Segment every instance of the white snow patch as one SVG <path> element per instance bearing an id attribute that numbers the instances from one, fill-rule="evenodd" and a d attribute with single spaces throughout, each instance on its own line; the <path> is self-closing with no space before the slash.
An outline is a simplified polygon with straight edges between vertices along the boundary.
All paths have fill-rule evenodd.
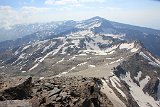
<path id="1" fill-rule="evenodd" d="M 157 71 L 153 71 L 156 73 L 157 73 Z"/>
<path id="2" fill-rule="evenodd" d="M 68 47 L 63 47 L 62 50 L 61 54 L 66 54 L 66 52 L 65 52 Z"/>
<path id="3" fill-rule="evenodd" d="M 29 45 L 25 46 L 22 50 L 22 52 L 30 47 L 32 45 Z"/>
<path id="4" fill-rule="evenodd" d="M 22 73 L 25 73 L 27 71 L 22 71 Z"/>
<path id="5" fill-rule="evenodd" d="M 75 46 L 78 46 L 80 41 L 79 39 L 75 39 L 71 42 L 75 44 Z"/>
<path id="6" fill-rule="evenodd" d="M 85 30 L 84 30 L 77 32 L 72 33 L 68 35 L 67 34 L 67 38 L 74 38 L 72 37 L 80 38 L 84 38 L 86 36 L 93 37 L 94 33 L 93 35 L 93 32 L 87 29 Z"/>
<path id="7" fill-rule="evenodd" d="M 140 76 L 141 78 L 142 73 L 143 72 L 139 71 L 137 77 L 133 77 L 135 78 L 135 80 L 139 81 Z"/>
<path id="8" fill-rule="evenodd" d="M 100 50 L 100 49 L 97 43 L 96 42 L 91 40 L 91 41 L 88 42 L 88 41 L 83 42 L 87 45 L 86 46 L 87 50 Z"/>
<path id="9" fill-rule="evenodd" d="M 68 60 L 72 60 L 76 58 L 76 56 L 73 56 L 73 57 Z"/>
<path id="10" fill-rule="evenodd" d="M 67 72 L 69 72 L 75 69 L 77 67 L 73 67 Z"/>
<path id="11" fill-rule="evenodd" d="M 98 27 L 102 24 L 100 23 L 97 21 L 97 22 L 93 24 L 93 25 L 89 27 L 90 31 L 92 28 Z"/>
<path id="12" fill-rule="evenodd" d="M 33 46 L 31 47 L 36 47 L 34 46 L 38 45 L 38 47 L 42 46 L 43 44 L 49 41 L 50 40 L 44 40 L 42 41 L 37 41 L 31 45 Z"/>
<path id="13" fill-rule="evenodd" d="M 5 67 L 6 66 L 1 66 L 0 69 Z"/>
<path id="14" fill-rule="evenodd" d="M 102 36 L 100 35 L 94 35 L 96 36 L 91 38 L 97 43 L 108 44 L 112 43 L 112 41 L 108 40 L 104 40 Z"/>
<path id="15" fill-rule="evenodd" d="M 111 101 L 112 102 L 113 102 L 114 107 L 126 107 L 126 106 L 118 97 L 114 92 L 108 85 L 106 81 L 102 79 L 103 85 L 101 89 L 101 91 L 107 95 L 107 96 Z"/>
<path id="16" fill-rule="evenodd" d="M 97 66 L 94 65 L 89 65 L 89 67 L 93 68 Z"/>
<path id="17" fill-rule="evenodd" d="M 79 22 L 76 26 L 77 28 L 81 28 L 86 29 L 90 31 L 90 30 L 96 28 L 94 27 L 98 27 L 102 24 L 98 21 L 94 20 L 93 22 L 86 24 L 83 22 Z"/>
<path id="18" fill-rule="evenodd" d="M 64 61 L 64 58 L 63 58 L 56 63 L 57 64 Z"/>
<path id="19" fill-rule="evenodd" d="M 157 59 L 150 55 L 156 62 L 155 63 L 152 59 L 142 52 L 140 52 L 139 55 L 143 56 L 143 57 L 149 61 L 151 61 L 148 63 L 154 66 L 160 66 L 160 63 Z"/>
<path id="20" fill-rule="evenodd" d="M 138 54 L 144 57 L 144 58 L 150 61 L 152 61 L 149 57 L 142 52 L 141 52 Z"/>
<path id="21" fill-rule="evenodd" d="M 119 47 L 119 49 L 127 49 L 128 50 L 134 48 L 134 43 L 122 43 Z"/>
<path id="22" fill-rule="evenodd" d="M 113 50 L 108 53 L 108 54 L 112 54 L 116 51 L 114 50 Z"/>
<path id="23" fill-rule="evenodd" d="M 17 55 L 19 53 L 17 49 L 14 54 Z"/>
<path id="24" fill-rule="evenodd" d="M 105 58 L 109 60 L 113 59 L 115 58 Z"/>
<path id="25" fill-rule="evenodd" d="M 25 58 L 26 53 L 22 53 L 18 58 L 17 60 L 12 63 L 13 64 L 14 64 L 19 60 Z"/>
<path id="26" fill-rule="evenodd" d="M 120 35 L 112 34 L 103 34 L 103 35 L 115 38 L 121 39 L 126 36 L 124 35 L 126 34 L 118 34 Z"/>
<path id="27" fill-rule="evenodd" d="M 132 47 L 131 52 L 136 52 L 140 49 L 136 48 L 133 48 Z"/>
<path id="28" fill-rule="evenodd" d="M 65 37 L 58 37 L 58 39 L 62 39 L 61 40 L 65 39 Z"/>
<path id="29" fill-rule="evenodd" d="M 25 53 L 22 53 L 17 60 L 25 58 L 24 55 L 25 57 Z"/>
<path id="30" fill-rule="evenodd" d="M 69 72 L 64 72 L 60 73 L 54 77 L 61 77 L 63 75 L 67 74 Z"/>
<path id="31" fill-rule="evenodd" d="M 76 66 L 81 66 L 86 64 L 88 62 L 84 62 L 79 64 Z"/>
<path id="32" fill-rule="evenodd" d="M 79 54 L 79 56 L 86 56 L 88 54 L 81 53 L 83 54 Z"/>
<path id="33" fill-rule="evenodd" d="M 110 52 L 118 48 L 119 45 L 115 45 L 115 46 L 110 47 L 105 50 L 105 52 Z"/>
<path id="34" fill-rule="evenodd" d="M 105 51 L 101 50 L 83 50 L 83 52 L 88 54 L 88 53 L 96 55 L 107 55 L 107 53 Z"/>
<path id="35" fill-rule="evenodd" d="M 115 61 L 110 62 L 109 64 L 111 64 L 119 62 L 123 60 L 124 58 L 122 56 L 121 58 Z"/>
<path id="36" fill-rule="evenodd" d="M 24 68 L 21 66 L 20 69 L 21 70 Z"/>
<path id="37" fill-rule="evenodd" d="M 52 41 L 51 42 L 51 43 L 43 49 L 42 53 L 43 53 L 52 47 L 57 43 Z"/>
<path id="38" fill-rule="evenodd" d="M 157 59 L 154 57 L 149 53 L 148 53 L 156 62 L 159 66 L 160 64 L 160 63 L 159 59 Z"/>
<path id="39" fill-rule="evenodd" d="M 159 67 L 160 65 L 154 62 L 148 62 L 149 64 L 155 66 Z"/>
<path id="40" fill-rule="evenodd" d="M 148 76 L 146 76 L 145 79 L 144 79 L 139 82 L 140 86 L 140 87 L 144 88 L 144 87 L 148 82 L 150 79 L 150 77 Z"/>
<path id="41" fill-rule="evenodd" d="M 40 77 L 39 80 L 45 79 L 44 78 L 44 77 Z"/>
<path id="42" fill-rule="evenodd" d="M 69 72 L 62 72 L 61 75 L 64 75 L 68 73 Z"/>
<path id="43" fill-rule="evenodd" d="M 35 64 L 34 66 L 29 69 L 29 71 L 30 71 L 36 68 L 40 63 Z"/>
<path id="44" fill-rule="evenodd" d="M 38 57 L 40 58 L 36 58 L 34 62 L 38 62 L 42 57 Z"/>
<path id="45" fill-rule="evenodd" d="M 119 84 L 120 80 L 115 76 L 112 77 L 110 77 L 110 80 L 113 87 L 115 87 L 118 92 L 125 98 L 126 98 L 126 95 L 121 91 L 122 90 L 118 88 L 117 85 L 120 87 L 122 86 Z"/>

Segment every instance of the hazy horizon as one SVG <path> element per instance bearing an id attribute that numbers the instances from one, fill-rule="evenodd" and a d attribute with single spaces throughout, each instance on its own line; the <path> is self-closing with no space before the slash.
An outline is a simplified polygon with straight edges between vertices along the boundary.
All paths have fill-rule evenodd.
<path id="1" fill-rule="evenodd" d="M 160 9 L 160 2 L 157 0 L 140 0 L 142 1 L 136 0 L 132 1 L 124 0 L 13 0 L 1 0 L 0 5 L 0 27 L 10 27 L 11 25 L 28 23 L 26 24 L 35 23 L 41 23 L 54 21 L 73 20 L 78 21 L 87 19 L 91 18 L 95 16 L 99 16 L 112 21 L 128 24 L 145 27 L 156 29 L 160 29 L 160 23 L 159 19 L 160 15 L 159 11 Z"/>

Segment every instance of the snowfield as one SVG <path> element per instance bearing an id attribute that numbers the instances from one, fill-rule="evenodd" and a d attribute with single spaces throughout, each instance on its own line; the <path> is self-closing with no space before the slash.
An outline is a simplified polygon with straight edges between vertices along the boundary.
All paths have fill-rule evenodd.
<path id="1" fill-rule="evenodd" d="M 153 97 L 149 96 L 146 92 L 145 94 L 142 89 L 143 89 L 144 85 L 148 83 L 149 79 L 149 77 L 146 77 L 144 80 L 140 81 L 140 86 L 142 87 L 137 86 L 137 84 L 133 82 L 133 81 L 130 76 L 130 75 L 129 71 L 124 78 L 122 77 L 121 79 L 125 81 L 130 87 L 130 90 L 131 94 L 136 101 L 140 107 L 152 107 L 150 106 L 154 107 L 158 107 L 160 106 L 159 101 L 155 101 Z M 141 72 L 139 72 L 137 79 L 141 76 Z"/>

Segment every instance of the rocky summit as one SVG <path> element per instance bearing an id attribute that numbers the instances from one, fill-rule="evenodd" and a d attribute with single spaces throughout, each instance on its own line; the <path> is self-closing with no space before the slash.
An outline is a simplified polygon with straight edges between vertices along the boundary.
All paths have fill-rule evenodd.
<path id="1" fill-rule="evenodd" d="M 51 107 L 101 107 L 113 107 L 113 104 L 104 93 L 100 91 L 102 86 L 103 85 L 101 80 L 97 78 L 90 78 L 82 77 L 78 76 L 80 77 L 62 77 L 48 78 L 41 80 L 34 78 L 34 82 L 33 82 L 31 77 L 30 77 L 25 80 L 21 84 L 1 90 L 0 95 L 1 95 L 0 100 L 1 100 L 0 105 L 6 107 L 4 106 L 15 107 L 19 106 L 30 107 L 44 107 L 42 106 Z M 19 77 L 20 80 L 24 77 Z M 19 82 L 19 79 L 14 81 Z"/>
<path id="2" fill-rule="evenodd" d="M 160 60 L 156 51 L 154 51 L 155 47 L 150 46 L 146 47 L 146 42 L 151 36 L 148 35 L 156 35 L 157 41 L 159 37 L 159 31 L 151 29 L 126 25 L 109 21 L 99 17 L 95 17 L 90 19 L 78 22 L 74 21 L 69 21 L 58 23 L 50 29 L 46 30 L 33 32 L 30 34 L 24 36 L 13 41 L 5 41 L 0 43 L 4 45 L 3 49 L 0 45 L 0 107 L 160 107 Z M 142 36 L 141 40 L 138 39 Z M 145 34 L 145 41 L 144 37 Z"/>

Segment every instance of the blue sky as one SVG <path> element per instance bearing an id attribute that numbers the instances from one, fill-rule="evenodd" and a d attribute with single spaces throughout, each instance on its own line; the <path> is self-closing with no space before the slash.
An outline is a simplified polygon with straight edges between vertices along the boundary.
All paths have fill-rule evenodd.
<path id="1" fill-rule="evenodd" d="M 156 0 L 1 0 L 0 3 L 0 27 L 10 27 L 11 25 L 18 24 L 26 23 L 47 22 L 53 21 L 70 20 L 81 20 L 89 18 L 96 16 L 100 16 L 109 20 L 135 25 L 148 27 L 158 29 L 160 29 L 160 1 Z"/>

